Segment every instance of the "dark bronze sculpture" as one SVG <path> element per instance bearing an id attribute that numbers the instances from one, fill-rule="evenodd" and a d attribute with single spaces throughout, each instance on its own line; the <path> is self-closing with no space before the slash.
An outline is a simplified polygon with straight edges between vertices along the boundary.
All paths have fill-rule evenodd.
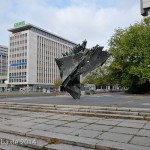
<path id="1" fill-rule="evenodd" d="M 88 73 L 97 68 L 98 66 L 103 65 L 110 55 L 107 51 L 102 51 L 103 47 L 101 47 L 98 45 L 90 49 L 86 49 L 86 47 L 87 41 L 85 40 L 80 46 L 80 44 L 74 47 L 68 54 L 68 52 L 61 54 L 64 56 L 61 58 L 55 58 L 55 60 L 59 68 L 60 72 L 60 76 L 62 80 L 62 87 L 75 99 L 80 99 L 81 92 L 80 89 L 80 76 L 81 74 L 84 76 Z"/>

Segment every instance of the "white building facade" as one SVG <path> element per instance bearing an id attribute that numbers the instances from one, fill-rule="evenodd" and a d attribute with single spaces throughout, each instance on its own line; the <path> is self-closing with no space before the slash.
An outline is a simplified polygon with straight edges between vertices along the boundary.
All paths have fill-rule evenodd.
<path id="1" fill-rule="evenodd" d="M 0 92 L 5 90 L 6 85 L 5 82 L 7 79 L 8 65 L 8 47 L 0 45 Z"/>
<path id="2" fill-rule="evenodd" d="M 35 90 L 39 90 L 45 88 L 47 89 L 53 87 L 53 86 L 55 82 L 59 77 L 59 70 L 55 62 L 55 58 L 61 57 L 61 54 L 65 52 L 69 52 L 76 44 L 63 38 L 53 34 L 49 32 L 30 24 L 29 24 L 13 28 L 8 30 L 13 33 L 10 36 L 8 58 L 9 65 L 8 72 L 8 78 L 9 84 L 15 86 L 13 87 L 19 88 L 27 86 L 27 87 L 31 87 Z"/>
<path id="3" fill-rule="evenodd" d="M 150 16 L 150 0 L 140 0 L 141 4 L 141 15 L 143 15 L 145 17 Z"/>

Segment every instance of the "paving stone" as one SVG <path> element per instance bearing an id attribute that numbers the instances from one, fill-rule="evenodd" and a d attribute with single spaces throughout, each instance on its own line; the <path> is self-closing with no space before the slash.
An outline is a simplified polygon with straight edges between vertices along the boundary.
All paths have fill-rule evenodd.
<path id="1" fill-rule="evenodd" d="M 150 146 L 150 138 L 148 137 L 142 137 L 136 136 L 129 142 L 132 144 L 146 146 Z"/>
<path id="2" fill-rule="evenodd" d="M 133 123 L 125 122 L 126 121 L 122 122 L 116 126 L 130 127 L 135 128 L 141 128 L 145 125 L 142 123 Z"/>
<path id="3" fill-rule="evenodd" d="M 59 118 L 59 120 L 72 121 L 76 121 L 80 119 L 82 119 L 82 117 L 78 116 L 65 116 L 67 117 Z"/>
<path id="4" fill-rule="evenodd" d="M 31 126 L 30 129 L 37 130 L 37 129 L 40 130 L 47 131 L 45 130 L 50 130 L 51 128 L 55 128 L 57 126 L 53 125 L 41 124 L 36 124 L 38 125 Z"/>
<path id="5" fill-rule="evenodd" d="M 8 125 L 13 125 L 17 123 L 18 124 L 22 123 L 24 121 L 11 120 L 10 120 L 3 121 L 3 124 Z"/>
<path id="6" fill-rule="evenodd" d="M 21 121 L 29 121 L 34 119 L 30 117 L 22 117 L 18 118 L 18 116 L 16 120 Z"/>
<path id="7" fill-rule="evenodd" d="M 93 150 L 91 149 L 82 147 L 76 146 L 65 144 L 52 144 L 45 146 L 48 150 Z"/>
<path id="8" fill-rule="evenodd" d="M 63 127 L 59 126 L 61 127 L 58 127 L 50 129 L 51 132 L 61 133 L 66 134 L 68 134 L 72 132 L 78 130 L 75 128 Z"/>
<path id="9" fill-rule="evenodd" d="M 71 133 L 72 135 L 84 137 L 94 138 L 103 133 L 101 132 L 100 132 L 92 130 L 87 130 L 79 129 L 81 130 L 76 130 L 76 131 Z"/>
<path id="10" fill-rule="evenodd" d="M 107 131 L 113 127 L 113 126 L 99 125 L 92 124 L 88 126 L 83 128 L 84 129 L 92 130 L 103 131 Z"/>
<path id="11" fill-rule="evenodd" d="M 150 130 L 146 130 L 142 129 L 137 133 L 137 135 L 150 137 Z"/>
<path id="12" fill-rule="evenodd" d="M 34 118 L 34 114 L 37 114 L 35 112 L 31 111 L 27 110 L 29 111 L 25 111 L 25 113 L 19 115 L 22 117 L 32 117 L 33 116 Z"/>
<path id="13" fill-rule="evenodd" d="M 115 118 L 110 119 L 107 118 L 102 120 L 111 121 L 123 122 L 125 120 L 123 119 L 113 119 Z"/>
<path id="14" fill-rule="evenodd" d="M 145 129 L 149 129 L 150 131 L 150 123 L 147 123 L 143 128 Z"/>
<path id="15" fill-rule="evenodd" d="M 143 123 L 143 124 L 147 123 L 147 121 L 141 120 L 133 120 L 129 119 L 131 120 L 125 119 L 127 120 L 123 120 L 126 122 L 133 123 Z"/>
<path id="16" fill-rule="evenodd" d="M 137 133 L 139 130 L 139 129 L 130 128 L 122 127 L 115 127 L 111 129 L 110 128 L 109 132 L 121 133 L 128 134 L 133 134 L 133 135 Z"/>
<path id="17" fill-rule="evenodd" d="M 51 119 L 56 119 L 56 120 L 67 116 L 65 115 L 57 114 L 59 115 L 55 115 L 48 118 Z"/>
<path id="18" fill-rule="evenodd" d="M 102 139 L 106 140 L 120 142 L 127 143 L 133 136 L 134 135 L 129 135 L 117 133 L 115 133 L 106 132 L 98 136 L 98 139 L 104 140 Z"/>
<path id="19" fill-rule="evenodd" d="M 20 111 L 16 110 L 18 111 L 9 111 L 10 114 L 15 116 L 18 115 L 24 114 L 24 112 Z"/>
<path id="20" fill-rule="evenodd" d="M 50 138 L 57 138 L 59 135 L 60 137 L 64 134 L 55 133 L 48 131 L 34 130 L 29 132 L 25 135 L 36 138 L 40 138 L 45 139 Z"/>
<path id="21" fill-rule="evenodd" d="M 45 124 L 51 124 L 57 126 L 61 126 L 69 122 L 67 121 L 56 120 L 52 120 L 52 121 L 45 122 Z"/>
<path id="22" fill-rule="evenodd" d="M 0 118 L 10 120 L 11 120 L 19 118 L 17 116 L 5 115 L 0 115 Z"/>
<path id="23" fill-rule="evenodd" d="M 62 125 L 65 126 L 74 128 L 78 128 L 79 129 L 84 127 L 90 124 L 84 123 L 72 122 L 70 123 Z"/>
<path id="24" fill-rule="evenodd" d="M 38 124 L 37 123 L 31 122 L 22 122 L 14 124 L 13 125 L 13 126 L 20 127 L 30 128 L 31 127 L 34 125 Z M 17 122 L 17 121 L 16 120 L 16 122 Z"/>
<path id="25" fill-rule="evenodd" d="M 14 134 L 24 135 L 28 132 L 32 130 L 31 129 L 27 129 L 19 127 L 8 126 L 6 125 L 1 125 L 0 127 L 0 131 Z"/>
<path id="26" fill-rule="evenodd" d="M 41 118 L 46 117 L 50 115 L 46 113 L 33 113 L 35 114 L 31 114 L 30 117 L 39 118 L 40 118 L 43 117 Z"/>
<path id="27" fill-rule="evenodd" d="M 32 119 L 34 120 L 30 120 L 30 122 L 37 123 L 44 123 L 50 121 L 47 119 Z"/>
<path id="28" fill-rule="evenodd" d="M 101 121 L 96 122 L 96 124 L 100 124 L 109 125 L 116 125 L 120 123 L 119 121 L 106 120 L 99 120 Z"/>
<path id="29" fill-rule="evenodd" d="M 101 150 L 102 149 L 103 150 L 108 148 L 109 149 L 124 150 L 149 150 L 149 147 L 136 145 L 129 144 L 125 143 L 116 142 L 104 140 L 102 141 L 97 144 L 96 145 L 96 149 L 100 149 Z"/>
<path id="30" fill-rule="evenodd" d="M 76 116 L 56 114 L 31 112 L 27 111 L 10 110 L 2 109 L 0 116 L 1 125 L 0 127 L 0 131 L 7 132 L 6 134 L 10 133 L 15 134 L 26 135 L 31 137 L 42 138 L 46 138 L 50 137 L 59 139 L 65 143 L 70 144 L 87 147 L 86 149 L 89 147 L 94 149 L 96 143 L 99 143 L 98 146 L 107 144 L 108 145 L 114 145 L 120 149 L 137 150 L 150 150 L 150 123 L 147 121 L 136 120 L 110 119 L 102 119 L 90 117 Z M 13 138 L 13 137 L 9 135 L 5 136 L 0 133 L 0 137 Z M 131 143 L 130 144 L 122 143 L 120 142 L 128 142 L 128 138 Z M 42 141 L 40 146 L 44 145 Z M 135 133 L 137 136 L 132 137 Z M 56 123 L 59 127 L 55 127 Z M 33 130 L 29 128 L 35 127 Z M 99 136 L 99 140 L 95 139 Z M 87 126 L 82 125 L 80 124 L 86 124 Z M 84 129 L 77 129 L 81 127 Z M 101 131 L 108 131 L 105 133 Z M 21 137 L 28 138 L 23 136 L 19 136 Z M 120 141 L 118 142 L 112 142 L 114 141 Z M 39 130 L 35 130 L 35 128 L 38 129 Z M 115 123 L 119 123 L 118 125 Z M 51 144 L 48 145 L 51 146 Z M 17 137 L 19 140 L 18 136 Z M 59 145 L 54 145 L 57 146 Z M 14 148 L 9 148 L 12 149 Z"/>
<path id="31" fill-rule="evenodd" d="M 88 118 L 84 118 L 77 121 L 77 122 L 90 123 L 94 123 L 100 121 L 98 119 Z"/>
<path id="32" fill-rule="evenodd" d="M 89 148 L 93 148 L 94 150 L 96 143 L 100 142 L 100 140 L 92 139 L 83 137 L 79 137 L 70 135 L 66 135 L 58 133 L 49 132 L 45 131 L 34 130 L 34 131 L 29 132 L 28 131 L 27 136 L 38 138 L 54 138 L 59 139 L 63 142 L 67 143 L 68 144 L 72 144 L 77 146 L 81 146 Z"/>
<path id="33" fill-rule="evenodd" d="M 0 145 L 0 149 L 3 150 L 34 150 L 31 148 L 23 147 L 14 145 Z"/>
<path id="34" fill-rule="evenodd" d="M 49 143 L 40 139 L 32 138 L 24 136 L 17 135 L 6 133 L 0 132 L 1 145 L 0 143 L 1 146 L 3 142 L 3 138 L 4 139 L 8 141 L 13 141 L 13 144 L 17 143 L 21 143 L 19 144 L 23 146 L 24 145 L 25 145 L 29 147 L 29 146 L 33 148 L 37 148 L 37 149 L 41 148 Z"/>

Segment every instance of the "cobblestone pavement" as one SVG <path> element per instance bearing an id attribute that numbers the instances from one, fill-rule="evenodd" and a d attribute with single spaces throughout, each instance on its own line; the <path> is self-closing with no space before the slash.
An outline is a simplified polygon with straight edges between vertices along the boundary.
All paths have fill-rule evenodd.
<path id="1" fill-rule="evenodd" d="M 49 113 L 37 112 L 25 111 L 6 109 L 0 109 L 0 149 L 16 150 L 25 149 L 46 149 L 71 150 L 102 149 L 113 148 L 127 150 L 150 150 L 150 122 L 143 120 L 133 120 L 115 119 L 109 118 L 109 119 L 94 117 L 88 117 L 82 116 L 61 114 Z"/>

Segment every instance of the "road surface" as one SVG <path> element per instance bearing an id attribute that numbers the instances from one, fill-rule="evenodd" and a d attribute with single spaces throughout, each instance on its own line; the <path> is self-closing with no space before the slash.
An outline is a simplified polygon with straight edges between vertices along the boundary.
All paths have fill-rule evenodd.
<path id="1" fill-rule="evenodd" d="M 0 102 L 11 102 L 24 103 L 28 103 L 47 104 L 73 105 L 77 105 L 96 106 L 109 106 L 128 107 L 133 107 L 146 108 L 150 108 L 150 95 L 132 95 L 120 93 L 104 93 L 106 94 L 94 95 L 83 95 L 79 100 L 75 100 L 70 96 L 54 96 L 36 97 L 11 97 L 13 98 L 0 97 Z"/>

